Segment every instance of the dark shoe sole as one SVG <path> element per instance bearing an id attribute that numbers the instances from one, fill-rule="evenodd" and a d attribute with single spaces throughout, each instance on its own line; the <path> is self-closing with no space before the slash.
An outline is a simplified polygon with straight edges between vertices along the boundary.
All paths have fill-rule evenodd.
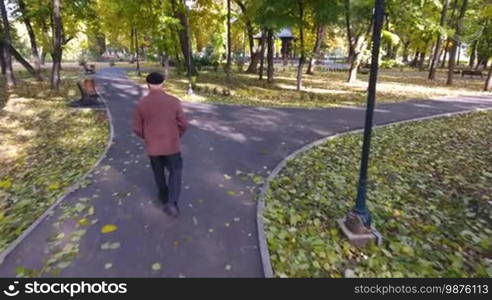
<path id="1" fill-rule="evenodd" d="M 172 204 L 166 204 L 163 209 L 166 214 L 174 218 L 177 218 L 179 215 L 180 214 L 179 209 L 176 205 Z"/>

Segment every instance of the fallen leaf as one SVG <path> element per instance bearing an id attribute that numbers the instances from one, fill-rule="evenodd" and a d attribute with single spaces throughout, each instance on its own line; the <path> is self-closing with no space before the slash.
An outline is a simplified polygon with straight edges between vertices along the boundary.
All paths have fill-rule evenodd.
<path id="1" fill-rule="evenodd" d="M 111 224 L 106 224 L 108 225 L 104 225 L 101 229 L 101 233 L 105 233 L 104 234 L 113 232 L 117 230 L 119 228 L 115 225 Z"/>

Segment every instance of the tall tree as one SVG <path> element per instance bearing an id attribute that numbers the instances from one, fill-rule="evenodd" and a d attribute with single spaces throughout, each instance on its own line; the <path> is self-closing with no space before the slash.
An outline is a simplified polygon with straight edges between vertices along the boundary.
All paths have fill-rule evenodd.
<path id="1" fill-rule="evenodd" d="M 60 79 L 60 75 L 62 55 L 62 44 L 63 40 L 62 31 L 61 5 L 61 0 L 52 0 L 52 20 L 53 42 L 53 50 L 52 54 L 53 62 L 51 76 L 51 88 L 57 90 L 59 89 Z"/>
<path id="2" fill-rule="evenodd" d="M 269 28 L 267 31 L 267 80 L 269 83 L 273 82 L 274 70 L 274 33 L 273 29 Z"/>
<path id="3" fill-rule="evenodd" d="M 5 75 L 6 71 L 6 65 L 3 54 L 3 47 L 4 49 L 3 43 L 0 43 L 0 64 L 1 74 L 4 75 Z M 0 29 L 2 28 L 0 25 Z"/>
<path id="4" fill-rule="evenodd" d="M 485 83 L 484 91 L 492 91 L 492 66 L 490 66 L 487 77 Z"/>
<path id="5" fill-rule="evenodd" d="M 449 3 L 449 0 L 444 0 L 443 8 L 441 14 L 439 26 L 440 24 L 440 26 L 434 51 L 429 70 L 429 74 L 428 77 L 430 80 L 434 80 L 435 78 L 438 61 L 441 48 L 442 40 L 442 36 L 443 36 L 442 32 L 446 23 L 446 20 Z"/>
<path id="6" fill-rule="evenodd" d="M 177 20 L 178 19 L 181 26 L 178 30 L 178 34 L 182 50 L 183 56 L 188 63 L 189 61 L 189 67 L 187 63 L 187 71 L 188 75 L 197 73 L 193 60 L 192 50 L 191 48 L 192 46 L 190 42 L 191 41 L 190 32 L 190 27 L 188 18 L 188 14 L 186 12 L 186 6 L 184 2 L 185 1 L 171 0 L 174 16 Z"/>
<path id="7" fill-rule="evenodd" d="M 477 48 L 478 43 L 478 39 L 472 42 L 472 47 L 470 48 L 469 63 L 469 67 L 472 68 L 473 68 L 474 64 L 475 64 Z"/>
<path id="8" fill-rule="evenodd" d="M 261 40 L 258 46 L 255 51 L 255 44 L 254 37 L 255 31 L 251 14 L 256 11 L 254 5 L 253 7 L 254 2 L 250 1 L 238 0 L 234 0 L 239 7 L 241 11 L 241 16 L 245 25 L 248 42 L 249 46 L 250 58 L 250 63 L 246 71 L 248 73 L 256 74 L 258 70 L 257 70 L 260 59 L 261 45 Z"/>
<path id="9" fill-rule="evenodd" d="M 308 67 L 306 73 L 307 74 L 313 75 L 314 73 L 314 67 L 316 64 L 316 60 L 318 56 L 319 56 L 325 33 L 326 26 L 318 24 L 317 24 L 315 28 L 316 34 L 315 42 L 312 53 L 311 57 L 309 59 L 308 63 Z"/>
<path id="10" fill-rule="evenodd" d="M 0 49 L 7 48 L 10 50 L 11 56 L 13 56 L 30 74 L 39 79 L 40 74 L 33 67 L 22 55 L 22 54 L 17 51 L 12 45 L 5 45 L 3 41 L 0 41 Z"/>
<path id="11" fill-rule="evenodd" d="M 140 63 L 139 46 L 139 42 L 138 44 L 139 37 L 138 32 L 136 27 L 133 27 L 134 33 L 133 35 L 135 40 L 134 42 L 135 48 L 136 65 L 136 69 L 138 76 L 141 76 Z"/>
<path id="12" fill-rule="evenodd" d="M 33 28 L 30 16 L 30 12 L 28 9 L 24 0 L 18 0 L 19 9 L 22 15 L 22 20 L 26 27 L 30 42 L 33 61 L 34 61 L 34 67 L 37 74 L 36 76 L 38 80 L 42 80 L 41 71 L 41 57 L 38 48 L 35 32 Z"/>
<path id="13" fill-rule="evenodd" d="M 13 88 L 16 84 L 16 82 L 13 70 L 11 52 L 9 46 L 12 43 L 10 31 L 10 26 L 5 5 L 5 0 L 0 0 L 0 10 L 2 19 L 3 35 L 3 41 L 2 54 L 5 67 L 6 83 L 8 88 Z"/>
<path id="14" fill-rule="evenodd" d="M 262 29 L 262 31 L 260 39 L 259 61 L 260 65 L 259 74 L 259 80 L 263 80 L 264 66 L 265 51 L 266 47 L 265 45 L 267 40 L 267 31 L 266 29 Z"/>
<path id="15" fill-rule="evenodd" d="M 349 70 L 349 74 L 347 82 L 354 82 L 357 78 L 357 73 L 362 60 L 364 51 L 367 49 L 368 43 L 368 37 L 372 27 L 373 15 L 371 12 L 372 6 L 372 2 L 360 1 L 353 2 L 350 0 L 345 0 L 345 13 L 347 36 L 349 47 L 349 61 L 350 65 Z M 370 18 L 366 17 L 370 15 Z"/>
<path id="16" fill-rule="evenodd" d="M 302 87 L 302 80 L 303 68 L 305 60 L 305 42 L 304 35 L 305 9 L 306 9 L 304 0 L 298 0 L 298 14 L 299 22 L 298 24 L 299 28 L 300 50 L 300 54 L 297 72 L 297 76 L 296 89 L 298 91 L 300 91 Z"/>
<path id="17" fill-rule="evenodd" d="M 454 72 L 456 60 L 457 49 L 459 42 L 462 37 L 464 30 L 463 24 L 468 5 L 468 0 L 463 0 L 463 1 L 457 21 L 454 38 L 451 40 L 452 44 L 449 57 L 448 68 L 448 76 L 447 80 L 446 85 L 452 85 L 453 83 Z"/>
<path id="18" fill-rule="evenodd" d="M 231 0 L 227 0 L 227 61 L 226 65 L 227 81 L 230 82 L 231 78 L 231 69 L 232 64 L 231 60 L 232 58 L 231 53 L 232 55 L 232 48 L 231 27 Z"/>

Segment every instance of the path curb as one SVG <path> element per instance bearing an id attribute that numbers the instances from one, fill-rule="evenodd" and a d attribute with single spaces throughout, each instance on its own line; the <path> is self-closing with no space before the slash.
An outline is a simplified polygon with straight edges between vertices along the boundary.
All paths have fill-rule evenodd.
<path id="1" fill-rule="evenodd" d="M 28 228 L 24 230 L 22 234 L 12 242 L 9 245 L 5 250 L 0 253 L 0 266 L 4 261 L 23 240 L 32 232 L 53 212 L 55 208 L 73 192 L 80 188 L 81 182 L 85 179 L 98 167 L 102 160 L 106 157 L 110 147 L 112 146 L 114 135 L 113 119 L 110 111 L 108 107 L 108 103 L 99 91 L 96 85 L 96 90 L 99 96 L 104 102 L 104 107 L 108 119 L 109 127 L 109 134 L 107 144 L 103 152 L 99 158 L 93 166 L 83 175 L 79 181 L 75 183 L 61 196 L 39 217 Z"/>
<path id="2" fill-rule="evenodd" d="M 264 277 L 269 278 L 275 277 L 272 266 L 264 226 L 264 218 L 263 214 L 265 209 L 265 199 L 271 183 L 290 160 L 307 151 L 332 139 L 350 134 L 363 132 L 363 128 L 359 128 L 338 133 L 333 135 L 327 136 L 307 144 L 285 157 L 273 170 L 264 182 L 259 195 L 257 207 L 257 225 L 259 246 L 263 269 Z M 450 117 L 475 112 L 492 110 L 492 108 L 476 108 L 457 112 L 455 112 L 438 114 L 406 120 L 376 125 L 372 128 L 377 129 L 408 123 L 424 121 L 439 118 Z"/>

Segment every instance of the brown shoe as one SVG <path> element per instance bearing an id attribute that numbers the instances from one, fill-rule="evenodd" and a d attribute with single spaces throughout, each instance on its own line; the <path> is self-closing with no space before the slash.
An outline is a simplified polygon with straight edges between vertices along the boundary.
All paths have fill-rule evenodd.
<path id="1" fill-rule="evenodd" d="M 179 209 L 176 204 L 172 203 L 167 203 L 169 204 L 165 204 L 164 208 L 164 212 L 170 216 L 176 218 L 180 215 Z"/>

